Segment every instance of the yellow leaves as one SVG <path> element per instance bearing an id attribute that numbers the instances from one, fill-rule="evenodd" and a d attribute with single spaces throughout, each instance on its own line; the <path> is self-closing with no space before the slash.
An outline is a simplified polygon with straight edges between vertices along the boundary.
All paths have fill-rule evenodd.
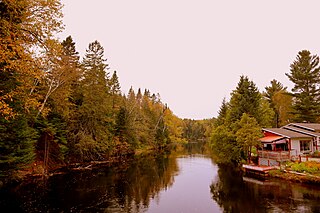
<path id="1" fill-rule="evenodd" d="M 183 122 L 181 119 L 174 115 L 170 109 L 166 109 L 164 113 L 164 120 L 165 124 L 168 129 L 169 133 L 169 137 L 172 142 L 173 142 L 183 143 L 187 141 L 182 137 L 183 127 Z"/>
<path id="2" fill-rule="evenodd" d="M 5 6 L 0 21 L 0 31 L 2 32 L 0 36 L 0 71 L 10 73 L 9 76 L 14 84 L 7 86 L 4 84 L 7 88 L 0 98 L 1 104 L 0 113 L 7 116 L 12 116 L 14 110 L 10 107 L 9 100 L 5 95 L 9 95 L 22 104 L 27 113 L 32 109 L 37 109 L 42 108 L 39 101 L 44 99 L 39 89 L 39 81 L 44 82 L 45 72 L 53 70 L 59 70 L 54 78 L 57 79 L 57 76 L 64 77 L 61 72 L 61 59 L 62 49 L 60 44 L 54 39 L 55 33 L 59 32 L 63 29 L 62 20 L 62 6 L 59 0 L 4 0 L 0 2 Z M 43 109 L 43 114 L 47 114 L 49 109 Z M 11 91 L 8 90 L 10 87 Z"/>
<path id="3" fill-rule="evenodd" d="M 63 28 L 62 19 L 63 15 L 61 10 L 63 5 L 57 0 L 24 0 L 27 4 L 26 11 L 26 18 L 25 22 L 23 26 L 25 30 L 31 32 L 31 37 L 39 41 L 44 41 L 51 38 L 56 33 L 61 32 Z"/>
<path id="4" fill-rule="evenodd" d="M 0 97 L 0 115 L 4 117 L 7 120 L 12 118 L 16 115 L 15 114 L 8 104 Z"/>

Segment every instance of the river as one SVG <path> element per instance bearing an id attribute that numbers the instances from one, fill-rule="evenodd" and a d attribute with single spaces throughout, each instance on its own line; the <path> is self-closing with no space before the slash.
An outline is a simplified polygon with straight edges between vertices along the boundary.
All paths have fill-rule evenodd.
<path id="1" fill-rule="evenodd" d="M 150 212 L 154 213 L 159 212 L 241 212 L 320 212 L 320 187 L 285 182 L 280 180 L 259 180 L 242 176 L 236 169 L 225 167 L 218 167 L 209 156 L 203 145 L 194 143 L 183 148 L 178 148 L 170 154 L 157 155 L 153 154 L 135 159 L 117 166 L 102 168 L 92 171 L 72 172 L 61 175 L 55 175 L 45 182 L 34 181 L 30 183 L 0 190 L 0 212 Z"/>

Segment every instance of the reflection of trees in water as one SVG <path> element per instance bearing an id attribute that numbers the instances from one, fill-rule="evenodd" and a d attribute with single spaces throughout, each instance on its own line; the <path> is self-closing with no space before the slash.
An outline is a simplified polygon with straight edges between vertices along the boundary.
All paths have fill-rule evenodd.
<path id="1" fill-rule="evenodd" d="M 320 212 L 320 190 L 319 188 L 315 190 L 313 188 L 295 184 L 286 183 L 281 181 L 269 182 L 263 182 L 252 179 L 247 179 L 250 181 L 243 181 L 242 177 L 239 171 L 229 167 L 223 167 L 221 166 L 218 172 L 218 180 L 210 186 L 212 197 L 225 212 Z"/>
<path id="2" fill-rule="evenodd" d="M 178 171 L 178 166 L 175 158 L 170 158 L 167 156 L 147 156 L 136 160 L 125 166 L 115 167 L 93 171 L 69 174 L 53 177 L 48 182 L 44 188 L 38 184 L 30 184 L 22 187 L 17 191 L 10 194 L 10 200 L 0 201 L 0 208 L 5 206 L 9 209 L 18 211 L 19 209 L 28 212 L 75 211 L 106 212 L 138 212 L 143 210 L 148 207 L 151 198 L 155 198 L 161 190 L 168 188 L 174 183 L 174 176 Z M 2 199 L 1 193 L 0 198 Z"/>
<path id="3" fill-rule="evenodd" d="M 174 181 L 174 176 L 178 171 L 178 167 L 175 159 L 167 157 L 161 156 L 156 157 L 149 157 L 146 159 L 141 159 L 134 163 L 128 170 L 123 173 L 119 173 L 122 175 L 115 182 L 117 187 L 115 189 L 115 197 L 122 198 L 119 202 L 120 205 L 123 206 L 126 211 L 130 212 L 134 207 L 133 212 L 140 210 L 149 206 L 150 198 L 154 198 L 162 190 L 171 187 Z"/>
<path id="4" fill-rule="evenodd" d="M 210 155 L 210 149 L 207 142 L 204 142 L 200 141 L 198 142 L 190 142 L 186 144 L 175 144 L 173 148 L 173 151 L 175 155 L 188 155 L 199 154 Z"/>

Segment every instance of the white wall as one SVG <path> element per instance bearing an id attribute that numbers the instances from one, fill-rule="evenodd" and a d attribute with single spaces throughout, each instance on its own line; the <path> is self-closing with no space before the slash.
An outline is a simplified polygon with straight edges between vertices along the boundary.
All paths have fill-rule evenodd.
<path id="1" fill-rule="evenodd" d="M 309 138 L 294 138 L 296 139 L 291 139 L 291 149 L 297 150 L 297 154 L 300 155 L 298 154 L 304 154 L 302 153 L 301 153 L 300 148 L 300 140 L 311 140 L 310 143 L 310 151 L 313 152 L 312 146 L 313 142 L 313 139 Z"/>
<path id="2" fill-rule="evenodd" d="M 300 140 L 298 139 L 291 139 L 291 149 L 297 150 L 297 154 L 299 155 L 300 151 Z"/>

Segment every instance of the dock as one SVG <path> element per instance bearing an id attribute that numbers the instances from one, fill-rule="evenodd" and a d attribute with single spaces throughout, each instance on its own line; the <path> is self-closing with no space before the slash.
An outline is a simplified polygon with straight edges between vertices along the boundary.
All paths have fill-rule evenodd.
<path id="1" fill-rule="evenodd" d="M 246 174 L 256 175 L 257 176 L 261 176 L 265 177 L 269 175 L 269 171 L 275 169 L 275 167 L 269 166 L 263 166 L 251 165 L 247 165 L 245 164 L 242 166 L 245 171 Z"/>

